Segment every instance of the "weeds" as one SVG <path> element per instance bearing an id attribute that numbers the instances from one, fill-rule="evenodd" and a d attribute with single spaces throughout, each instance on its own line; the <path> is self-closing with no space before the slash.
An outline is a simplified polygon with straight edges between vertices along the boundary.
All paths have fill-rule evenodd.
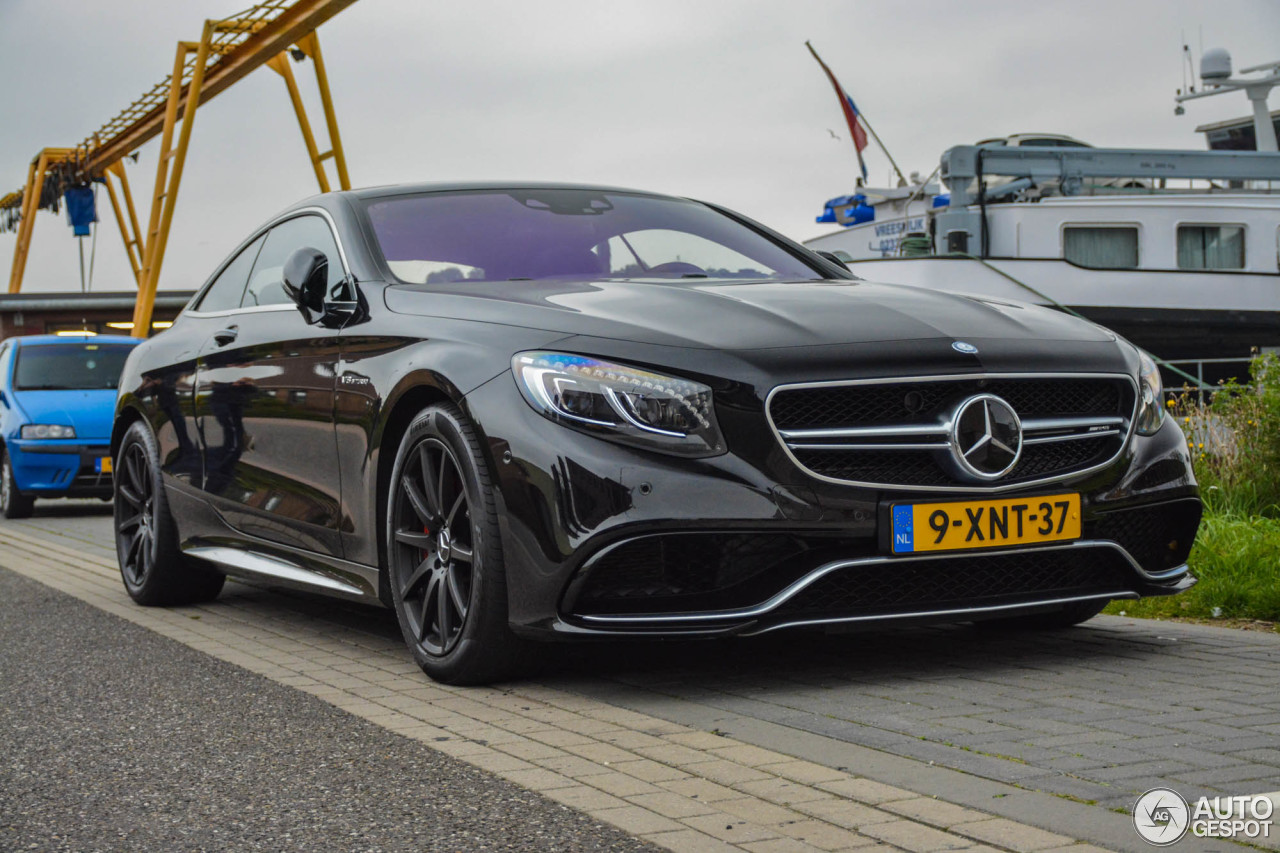
<path id="1" fill-rule="evenodd" d="M 1169 399 L 1170 414 L 1178 420 L 1187 436 L 1207 510 L 1215 514 L 1280 518 L 1280 358 L 1271 353 L 1254 357 L 1250 367 L 1251 383 L 1227 382 L 1204 402 L 1197 391 L 1186 390 Z"/>
<path id="2" fill-rule="evenodd" d="M 1250 383 L 1228 382 L 1206 399 L 1193 389 L 1181 392 L 1169 399 L 1169 411 L 1186 433 L 1206 510 L 1189 563 L 1199 582 L 1191 591 L 1174 597 L 1114 602 L 1107 611 L 1147 617 L 1241 618 L 1280 621 L 1280 359 L 1274 353 L 1256 356 L 1250 365 Z"/>

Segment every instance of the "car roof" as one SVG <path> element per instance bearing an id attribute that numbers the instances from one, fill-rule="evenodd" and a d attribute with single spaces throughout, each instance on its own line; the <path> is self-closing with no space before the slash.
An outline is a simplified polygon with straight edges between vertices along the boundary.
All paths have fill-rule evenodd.
<path id="1" fill-rule="evenodd" d="M 455 182 L 424 182 L 382 185 L 329 193 L 304 199 L 289 208 L 289 210 L 313 206 L 325 199 L 340 197 L 363 200 L 393 196 L 445 192 L 497 190 L 562 189 L 635 194 L 682 201 L 681 197 L 643 190 L 615 186 L 558 182 L 522 181 L 459 181 Z"/>
<path id="2" fill-rule="evenodd" d="M 17 345 L 26 346 L 65 343 L 86 342 L 90 341 L 117 344 L 136 344 L 141 343 L 141 339 L 128 336 L 108 335 L 47 334 L 41 335 L 18 336 L 7 339 Z"/>

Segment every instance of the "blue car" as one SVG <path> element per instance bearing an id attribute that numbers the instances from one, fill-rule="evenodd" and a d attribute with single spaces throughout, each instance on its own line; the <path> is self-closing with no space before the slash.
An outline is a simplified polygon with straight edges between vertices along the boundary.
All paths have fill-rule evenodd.
<path id="1" fill-rule="evenodd" d="M 118 336 L 66 336 L 46 335 L 9 338 L 0 345 L 0 512 L 8 519 L 30 516 L 35 498 L 82 497 L 110 498 L 112 487 L 110 440 L 118 383 L 127 356 L 141 340 Z"/>

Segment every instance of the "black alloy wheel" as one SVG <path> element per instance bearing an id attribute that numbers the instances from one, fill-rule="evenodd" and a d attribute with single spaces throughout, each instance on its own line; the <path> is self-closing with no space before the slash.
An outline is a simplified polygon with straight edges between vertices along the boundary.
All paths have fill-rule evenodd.
<path id="1" fill-rule="evenodd" d="M 425 650 L 434 655 L 444 655 L 456 646 L 469 611 L 474 561 L 470 509 L 462 482 L 461 467 L 452 451 L 438 438 L 430 437 L 417 444 L 400 476 L 401 498 L 394 537 L 400 552 L 397 556 L 399 591 L 405 604 L 410 628 Z M 403 568 L 414 567 L 406 576 Z"/>
<path id="2" fill-rule="evenodd" d="M 208 601 L 218 596 L 226 577 L 203 563 L 197 563 L 183 556 L 179 548 L 176 528 L 170 513 L 159 471 L 158 454 L 154 437 L 146 424 L 140 421 L 134 423 L 125 434 L 114 464 L 114 525 L 118 561 L 126 590 L 136 603 L 151 606 L 167 606 Z"/>
<path id="3" fill-rule="evenodd" d="M 505 675 L 514 661 L 515 640 L 506 624 L 506 592 L 491 482 L 473 429 L 455 408 L 442 405 L 426 409 L 411 423 L 402 440 L 392 474 L 387 520 L 388 579 L 397 616 L 406 641 L 422 669 L 435 680 L 453 683 L 480 683 Z"/>
<path id="4" fill-rule="evenodd" d="M 7 519 L 22 519 L 32 515 L 34 504 L 34 499 L 21 493 L 16 484 L 9 455 L 6 448 L 0 451 L 0 514 Z"/>

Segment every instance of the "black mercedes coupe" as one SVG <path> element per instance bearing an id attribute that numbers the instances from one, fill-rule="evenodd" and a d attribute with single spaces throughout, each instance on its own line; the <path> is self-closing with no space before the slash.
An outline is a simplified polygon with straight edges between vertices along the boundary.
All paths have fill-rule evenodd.
<path id="1" fill-rule="evenodd" d="M 1017 627 L 1064 627 L 1093 617 L 1109 600 L 1178 593 L 1195 583 L 1185 566 L 1202 510 L 1183 434 L 1164 413 L 1159 373 L 1149 357 L 1102 327 L 1038 306 L 860 281 L 840 265 L 720 206 L 631 190 L 544 184 L 429 184 L 335 192 L 302 202 L 257 229 L 224 261 L 170 328 L 135 349 L 122 377 L 112 440 L 116 544 L 125 588 L 140 605 L 176 605 L 214 598 L 228 575 L 393 607 L 415 660 L 436 680 L 474 684 L 517 672 L 530 639 L 704 637 L 901 622 L 986 621 Z"/>

